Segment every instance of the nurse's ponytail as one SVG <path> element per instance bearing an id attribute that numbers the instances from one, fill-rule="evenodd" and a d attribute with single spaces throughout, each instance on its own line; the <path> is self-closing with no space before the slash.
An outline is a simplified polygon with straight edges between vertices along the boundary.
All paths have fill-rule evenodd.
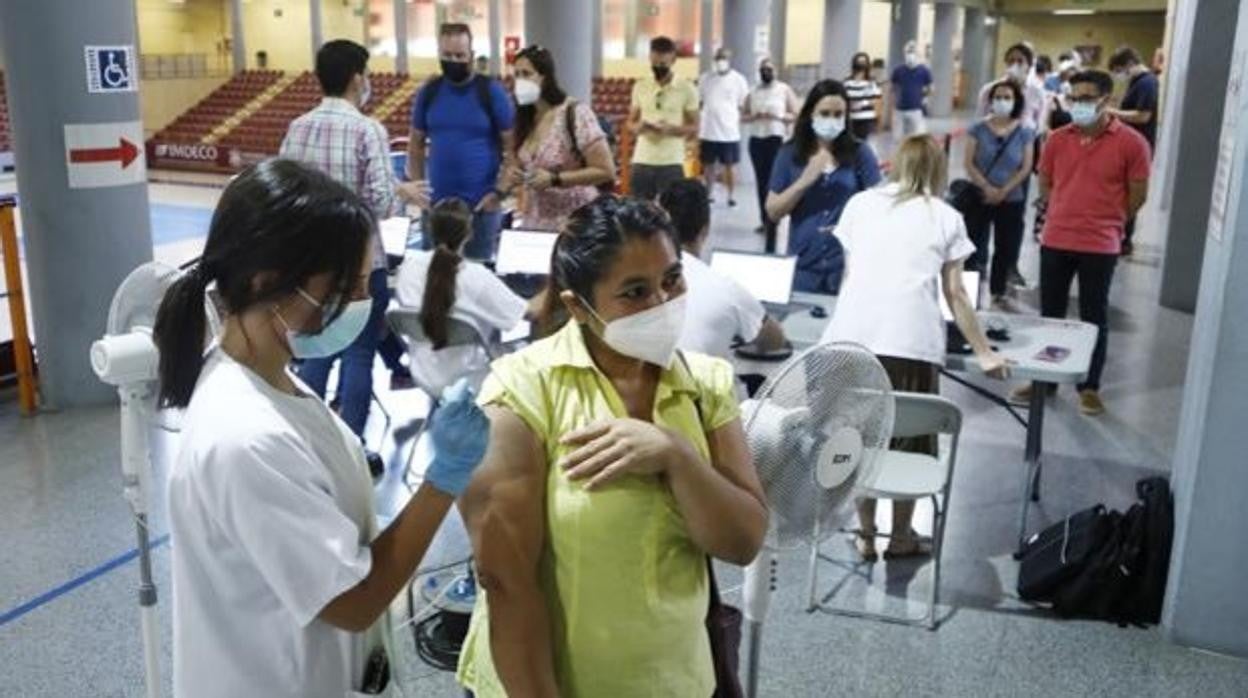
<path id="1" fill-rule="evenodd" d="M 249 168 L 230 181 L 215 209 L 201 261 L 168 289 L 158 311 L 152 335 L 159 352 L 159 404 L 163 407 L 185 407 L 190 401 L 201 372 L 208 336 L 206 293 L 215 283 L 214 303 L 225 319 L 263 303 L 274 304 L 300 289 L 312 277 L 326 275 L 333 305 L 325 307 L 324 324 L 334 320 L 355 291 L 376 224 L 375 218 L 355 194 L 326 175 L 290 160 L 270 159 Z"/>
<path id="2" fill-rule="evenodd" d="M 210 268 L 202 261 L 174 282 L 166 292 L 158 311 L 153 331 L 153 336 L 159 350 L 160 402 L 163 406 L 183 407 L 188 404 L 201 370 L 207 325 L 205 313 L 205 292 L 211 280 Z"/>

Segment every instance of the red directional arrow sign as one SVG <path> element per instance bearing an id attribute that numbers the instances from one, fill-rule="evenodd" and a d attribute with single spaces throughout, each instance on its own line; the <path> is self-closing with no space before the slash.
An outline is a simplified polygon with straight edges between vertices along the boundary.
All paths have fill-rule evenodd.
<path id="1" fill-rule="evenodd" d="M 70 149 L 70 163 L 94 163 L 119 162 L 122 169 L 126 168 L 136 159 L 140 152 L 136 145 L 123 137 L 119 139 L 119 145 L 115 148 L 96 148 Z"/>

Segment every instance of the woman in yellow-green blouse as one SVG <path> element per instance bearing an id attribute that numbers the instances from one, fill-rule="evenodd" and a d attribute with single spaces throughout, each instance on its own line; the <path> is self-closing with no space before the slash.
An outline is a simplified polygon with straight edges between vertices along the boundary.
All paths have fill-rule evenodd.
<path id="1" fill-rule="evenodd" d="M 476 697 L 543 696 L 614 698 L 711 695 L 716 686 L 705 624 L 708 602 L 707 555 L 738 564 L 748 564 L 760 548 L 767 525 L 767 512 L 739 417 L 730 364 L 707 356 L 676 353 L 684 315 L 684 286 L 677 243 L 665 214 L 645 201 L 604 197 L 574 212 L 559 239 L 551 263 L 557 297 L 573 319 L 555 334 L 495 363 L 480 396 L 491 418 L 491 448 L 461 504 L 472 540 L 482 589 L 460 660 L 459 680 Z"/>

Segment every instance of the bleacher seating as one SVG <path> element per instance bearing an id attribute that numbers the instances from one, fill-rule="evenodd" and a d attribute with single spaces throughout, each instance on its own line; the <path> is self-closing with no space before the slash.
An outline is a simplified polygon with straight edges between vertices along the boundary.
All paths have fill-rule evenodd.
<path id="1" fill-rule="evenodd" d="M 291 121 L 315 107 L 322 99 L 322 92 L 314 74 L 306 71 L 261 108 L 243 121 L 220 140 L 221 145 L 264 154 L 276 154 Z M 372 96 L 362 111 L 373 116 L 391 95 L 402 88 L 409 78 L 395 73 L 371 73 Z M 406 135 L 406 105 L 400 105 L 386 119 L 384 123 L 392 134 Z"/>
<path id="2" fill-rule="evenodd" d="M 304 71 L 258 109 L 221 135 L 215 144 L 227 149 L 245 152 L 251 156 L 276 155 L 291 121 L 317 106 L 322 96 L 321 89 L 313 73 Z M 173 143 L 200 143 L 264 92 L 282 80 L 285 75 L 280 71 L 246 71 L 234 77 L 159 132 L 152 140 Z M 392 139 L 406 137 L 409 131 L 411 98 L 415 90 L 424 80 L 394 73 L 371 73 L 372 97 L 363 110 L 367 114 L 379 117 Z M 592 90 L 592 105 L 595 111 L 613 124 L 617 133 L 628 112 L 633 78 L 594 78 Z M 394 104 L 387 101 L 397 93 L 403 95 Z M 4 122 L 0 120 L 0 144 L 4 136 Z M 0 97 L 3 89 L 0 81 Z"/>
<path id="3" fill-rule="evenodd" d="M 274 70 L 250 70 L 239 73 L 181 115 L 155 135 L 153 140 L 180 143 L 198 143 L 240 109 L 281 79 L 283 72 Z"/>

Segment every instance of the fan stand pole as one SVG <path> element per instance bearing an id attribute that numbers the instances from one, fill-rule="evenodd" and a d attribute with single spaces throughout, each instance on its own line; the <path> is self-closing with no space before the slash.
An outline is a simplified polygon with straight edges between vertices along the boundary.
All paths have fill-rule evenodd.
<path id="1" fill-rule="evenodd" d="M 757 697 L 763 623 L 769 608 L 770 598 L 774 590 L 776 563 L 772 551 L 764 547 L 755 560 L 745 567 L 742 591 L 744 615 L 748 631 L 749 651 L 746 660 L 746 695 L 750 698 Z"/>
<path id="2" fill-rule="evenodd" d="M 820 607 L 816 601 L 816 594 L 818 574 L 818 562 L 821 534 L 821 524 L 823 504 L 822 497 L 817 498 L 814 526 L 813 527 L 809 561 L 808 580 L 808 605 L 807 612 L 812 613 Z"/>
<path id="3" fill-rule="evenodd" d="M 144 658 L 146 697 L 160 698 L 159 640 L 159 623 L 157 613 L 157 592 L 152 576 L 150 538 L 148 527 L 148 495 L 150 480 L 150 467 L 147 426 L 144 405 L 149 389 L 147 385 L 119 387 L 121 407 L 121 460 L 123 475 L 123 494 L 135 515 L 140 569 L 139 601 Z"/>

